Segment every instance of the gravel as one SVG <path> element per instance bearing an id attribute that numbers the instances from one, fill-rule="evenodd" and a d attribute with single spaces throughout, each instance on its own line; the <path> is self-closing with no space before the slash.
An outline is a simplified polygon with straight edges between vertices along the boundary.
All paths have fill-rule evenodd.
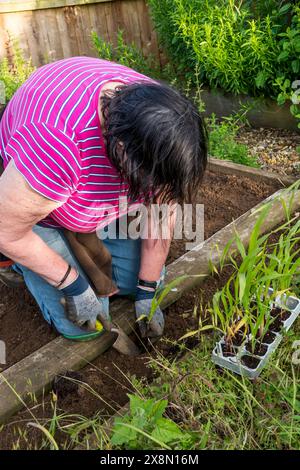
<path id="1" fill-rule="evenodd" d="M 257 156 L 259 163 L 263 169 L 287 175 L 291 175 L 300 176 L 300 132 L 286 130 L 282 129 L 262 128 L 258 128 L 242 127 L 239 131 L 237 138 L 237 141 L 247 145 L 249 149 L 249 153 L 253 156 Z"/>

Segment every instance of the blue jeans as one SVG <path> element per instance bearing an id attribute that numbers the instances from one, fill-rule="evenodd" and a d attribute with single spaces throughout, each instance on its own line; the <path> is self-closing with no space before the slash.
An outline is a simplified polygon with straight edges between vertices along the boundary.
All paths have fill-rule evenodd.
<path id="1" fill-rule="evenodd" d="M 15 270 L 23 275 L 26 284 L 29 290 L 37 302 L 46 321 L 54 326 L 60 334 L 70 336 L 77 336 L 86 335 L 85 331 L 77 326 L 67 319 L 64 309 L 61 303 L 62 293 L 58 290 L 50 285 L 42 278 L 38 275 L 22 265 L 16 264 Z M 111 253 L 112 257 L 112 271 L 113 279 L 119 289 L 118 295 L 124 295 L 135 294 L 140 264 L 141 240 L 123 239 L 105 239 L 103 242 Z M 46 244 L 59 254 L 70 264 L 76 267 L 81 274 L 86 277 L 84 273 L 73 255 L 69 245 L 61 230 L 47 228 L 40 226 L 35 226 L 33 230 L 37 234 L 44 240 Z M 107 316 L 109 312 L 109 297 L 99 297 L 99 301 L 103 306 Z"/>

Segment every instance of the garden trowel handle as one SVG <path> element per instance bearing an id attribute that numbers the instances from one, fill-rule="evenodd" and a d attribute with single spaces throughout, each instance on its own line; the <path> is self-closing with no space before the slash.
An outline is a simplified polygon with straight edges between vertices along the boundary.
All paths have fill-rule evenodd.
<path id="1" fill-rule="evenodd" d="M 98 318 L 100 321 L 104 329 L 109 332 L 112 331 L 112 330 L 114 327 L 113 323 L 108 318 L 101 314 L 98 314 Z"/>

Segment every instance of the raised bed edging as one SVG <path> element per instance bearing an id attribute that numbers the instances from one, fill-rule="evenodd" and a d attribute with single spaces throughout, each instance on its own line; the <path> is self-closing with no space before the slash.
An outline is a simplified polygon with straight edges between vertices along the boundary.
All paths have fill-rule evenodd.
<path id="1" fill-rule="evenodd" d="M 49 388 L 54 377 L 70 369 L 77 370 L 83 367 L 108 349 L 112 345 L 110 335 L 104 334 L 99 338 L 89 343 L 74 343 L 61 337 L 57 338 L 3 372 L 0 376 L 0 422 L 3 422 L 24 406 L 23 402 L 30 401 L 30 397 L 40 395 Z M 171 290 L 162 303 L 163 308 L 175 302 L 186 292 L 201 283 L 203 279 L 211 273 L 211 264 L 218 265 L 221 254 L 228 241 L 232 239 L 237 230 L 244 244 L 248 243 L 250 234 L 260 213 L 259 208 L 269 201 L 273 201 L 271 208 L 260 230 L 264 233 L 279 224 L 285 218 L 285 213 L 279 198 L 287 200 L 286 190 L 280 190 L 238 218 L 192 250 L 186 253 L 168 266 L 167 283 L 183 275 L 185 279 L 178 285 L 176 290 Z M 122 300 L 112 304 L 111 312 L 117 324 L 128 333 L 132 330 L 135 324 L 134 310 L 130 301 Z M 292 209 L 294 211 L 300 209 L 300 191 L 296 191 Z M 231 250 L 228 255 L 234 250 L 234 245 Z"/>
<path id="2" fill-rule="evenodd" d="M 256 181 L 264 182 L 268 183 L 276 181 L 280 182 L 284 186 L 288 186 L 292 184 L 299 179 L 295 176 L 283 175 L 276 173 L 262 170 L 262 169 L 246 166 L 241 164 L 237 164 L 231 161 L 227 160 L 222 160 L 211 156 L 208 160 L 208 170 L 224 174 L 228 174 L 245 177 L 248 177 Z"/>
<path id="3" fill-rule="evenodd" d="M 270 99 L 254 98 L 246 95 L 233 95 L 229 93 L 223 93 L 220 91 L 214 91 L 204 88 L 201 92 L 201 97 L 205 105 L 205 115 L 209 115 L 215 113 L 217 117 L 222 118 L 240 110 L 241 104 L 245 104 L 248 102 L 254 105 L 254 109 L 247 114 L 247 119 L 252 126 L 258 128 L 263 127 L 285 129 L 296 131 L 300 133 L 300 130 L 297 125 L 297 121 L 290 112 L 288 103 L 282 106 L 280 106 L 274 101 Z"/>

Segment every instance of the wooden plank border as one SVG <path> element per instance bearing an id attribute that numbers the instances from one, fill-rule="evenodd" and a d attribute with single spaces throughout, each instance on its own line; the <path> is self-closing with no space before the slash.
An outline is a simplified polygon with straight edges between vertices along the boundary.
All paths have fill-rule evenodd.
<path id="1" fill-rule="evenodd" d="M 11 416 L 23 407 L 26 402 L 33 396 L 37 397 L 48 390 L 54 377 L 68 370 L 78 370 L 103 353 L 111 346 L 111 341 L 109 336 L 105 334 L 92 342 L 82 343 L 72 342 L 60 337 L 50 342 L 3 372 L 0 376 L 0 422 L 4 422 Z M 280 223 L 285 217 L 285 212 L 282 201 L 289 201 L 289 196 L 286 190 L 282 189 L 263 201 L 190 251 L 186 253 L 168 266 L 167 283 L 181 276 L 186 276 L 183 281 L 165 297 L 162 307 L 164 308 L 170 305 L 180 298 L 184 293 L 200 284 L 211 272 L 211 263 L 218 266 L 223 249 L 237 231 L 246 246 L 248 243 L 251 232 L 260 213 L 260 209 L 267 203 L 271 203 L 270 210 L 261 227 L 261 232 L 265 233 Z M 125 300 L 121 300 L 112 304 L 111 313 L 117 323 L 128 333 L 134 328 L 135 320 L 132 302 Z M 300 191 L 295 191 L 291 210 L 295 211 L 300 209 Z M 228 253 L 228 256 L 232 253 L 233 247 Z"/>
<path id="2" fill-rule="evenodd" d="M 233 163 L 232 161 L 226 160 L 221 160 L 213 157 L 209 157 L 208 164 L 208 170 L 224 174 L 231 174 L 233 175 L 251 178 L 257 181 L 269 183 L 273 182 L 278 181 L 284 186 L 288 186 L 292 184 L 299 179 L 295 176 L 283 175 L 267 171 L 257 168 L 250 167 L 245 165 Z"/>
<path id="3" fill-rule="evenodd" d="M 29 0 L 25 1 L 15 0 L 2 0 L 0 4 L 0 13 L 12 13 L 24 11 L 32 11 L 44 9 L 49 9 L 63 7 L 72 6 L 76 6 L 108 2 L 116 1 L 114 0 L 51 0 Z"/>

